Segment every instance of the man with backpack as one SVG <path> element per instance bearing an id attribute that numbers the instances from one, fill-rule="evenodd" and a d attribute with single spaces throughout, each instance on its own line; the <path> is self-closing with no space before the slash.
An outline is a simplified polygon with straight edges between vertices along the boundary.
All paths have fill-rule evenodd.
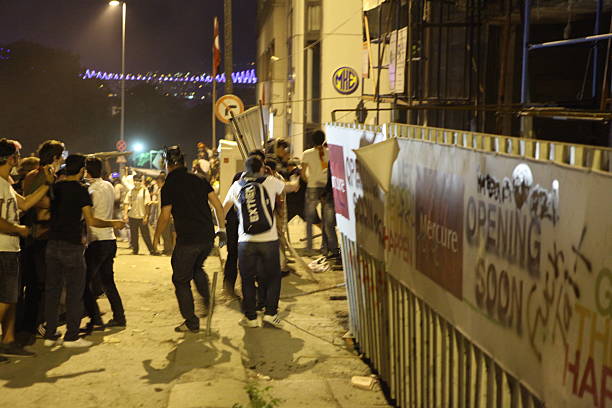
<path id="1" fill-rule="evenodd" d="M 282 193 L 294 191 L 300 186 L 296 183 L 286 183 L 272 176 L 266 176 L 264 164 L 259 157 L 251 156 L 245 162 L 245 174 L 230 187 L 224 202 L 224 209 L 226 214 L 234 205 L 237 211 L 239 223 L 238 256 L 238 261 L 242 282 L 244 316 L 239 324 L 252 328 L 261 326 L 257 318 L 255 281 L 264 288 L 259 292 L 265 294 L 263 301 L 265 308 L 262 321 L 278 328 L 282 328 L 282 323 L 277 314 L 281 283 L 281 276 L 279 250 L 279 239 L 273 212 L 278 198 Z"/>

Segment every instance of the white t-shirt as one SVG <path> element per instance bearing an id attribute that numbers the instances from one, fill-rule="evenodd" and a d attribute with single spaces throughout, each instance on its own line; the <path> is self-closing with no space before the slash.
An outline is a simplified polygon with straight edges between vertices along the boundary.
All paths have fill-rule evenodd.
<path id="1" fill-rule="evenodd" d="M 127 204 L 129 206 L 128 213 L 128 217 L 133 218 L 139 219 L 143 219 L 146 214 L 146 207 L 151 201 L 150 194 L 147 188 L 142 186 L 138 189 L 134 188 L 125 196 L 124 204 Z"/>
<path id="2" fill-rule="evenodd" d="M 315 148 L 305 150 L 303 154 L 302 162 L 308 165 L 308 172 L 307 176 L 308 178 L 307 187 L 311 188 L 320 187 L 325 187 L 327 183 L 327 167 L 323 166 L 320 158 L 319 151 Z M 328 163 L 329 160 L 328 155 L 328 151 L 325 147 L 323 150 L 323 163 Z"/>
<path id="3" fill-rule="evenodd" d="M 0 217 L 12 224 L 19 224 L 19 212 L 15 192 L 11 185 L 5 179 L 0 177 Z M 3 233 L 0 233 L 0 252 L 20 252 L 20 243 L 18 235 L 11 235 Z"/>
<path id="4" fill-rule="evenodd" d="M 244 233 L 242 221 L 242 217 L 240 213 L 240 204 L 238 199 L 241 188 L 240 179 L 232 184 L 228 192 L 224 201 L 224 205 L 228 202 L 232 201 L 237 211 L 239 222 L 239 237 L 238 242 L 268 242 L 278 240 L 278 236 L 275 217 L 273 215 L 273 224 L 271 229 L 263 233 L 253 235 Z M 284 182 L 273 177 L 268 176 L 262 184 L 266 191 L 271 202 L 272 209 L 274 210 L 276 202 L 276 196 L 282 194 L 285 186 Z"/>
<path id="5" fill-rule="evenodd" d="M 92 208 L 93 216 L 98 219 L 107 220 L 113 219 L 115 192 L 113 185 L 109 182 L 97 177 L 97 179 L 93 179 L 88 190 L 92 200 L 93 206 Z M 88 227 L 88 242 L 103 240 L 115 240 L 116 238 L 112 227 L 104 228 Z"/>

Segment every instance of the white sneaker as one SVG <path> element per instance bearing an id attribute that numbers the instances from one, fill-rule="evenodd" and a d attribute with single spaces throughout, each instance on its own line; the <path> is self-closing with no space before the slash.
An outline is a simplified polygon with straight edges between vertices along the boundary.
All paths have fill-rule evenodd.
<path id="1" fill-rule="evenodd" d="M 46 339 L 44 341 L 44 346 L 47 347 L 53 347 L 57 345 L 62 345 L 63 341 L 61 338 L 56 340 Z"/>
<path id="2" fill-rule="evenodd" d="M 284 325 L 280 318 L 279 319 L 278 314 L 274 315 L 264 315 L 263 318 L 263 322 L 271 325 L 277 328 L 282 328 Z"/>
<path id="3" fill-rule="evenodd" d="M 92 346 L 94 344 L 90 341 L 82 339 L 84 338 L 80 338 L 74 341 L 64 341 L 62 345 L 66 348 L 83 348 Z"/>
<path id="4" fill-rule="evenodd" d="M 252 320 L 248 319 L 245 315 L 239 322 L 240 325 L 244 327 L 251 328 L 257 328 L 260 326 L 257 318 Z"/>

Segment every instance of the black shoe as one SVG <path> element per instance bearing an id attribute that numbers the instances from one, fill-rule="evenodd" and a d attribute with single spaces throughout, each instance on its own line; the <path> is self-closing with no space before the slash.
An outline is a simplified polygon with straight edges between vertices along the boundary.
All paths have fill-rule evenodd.
<path id="1" fill-rule="evenodd" d="M 0 355 L 7 357 L 35 357 L 36 353 L 30 352 L 19 346 L 13 342 L 8 344 L 2 344 L 0 347 Z"/>
<path id="2" fill-rule="evenodd" d="M 188 327 L 186 323 L 187 322 L 185 322 L 180 325 L 176 327 L 175 327 L 174 331 L 176 332 L 183 333 L 189 332 L 193 333 L 197 333 L 200 331 L 199 328 L 193 329 Z"/>
<path id="3" fill-rule="evenodd" d="M 87 333 L 91 333 L 94 331 L 104 331 L 105 327 L 104 323 L 100 320 L 99 322 L 97 321 L 95 322 L 91 321 L 87 323 L 85 331 Z"/>
<path id="4" fill-rule="evenodd" d="M 106 323 L 106 327 L 110 328 L 114 327 L 118 327 L 125 328 L 126 326 L 126 320 L 117 320 L 113 318 L 114 319 L 111 319 Z"/>
<path id="5" fill-rule="evenodd" d="M 1 356 L 0 357 L 0 364 L 10 363 L 9 362 L 10 360 L 8 358 Z"/>

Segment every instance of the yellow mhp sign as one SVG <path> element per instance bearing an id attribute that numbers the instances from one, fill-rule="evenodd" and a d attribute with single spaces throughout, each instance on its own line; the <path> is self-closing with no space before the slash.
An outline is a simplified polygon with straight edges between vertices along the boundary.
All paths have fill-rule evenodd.
<path id="1" fill-rule="evenodd" d="M 334 72 L 332 80 L 334 88 L 336 89 L 336 91 L 344 95 L 348 95 L 354 93 L 357 89 L 359 85 L 359 79 L 358 74 L 353 68 L 347 67 L 341 67 Z"/>

